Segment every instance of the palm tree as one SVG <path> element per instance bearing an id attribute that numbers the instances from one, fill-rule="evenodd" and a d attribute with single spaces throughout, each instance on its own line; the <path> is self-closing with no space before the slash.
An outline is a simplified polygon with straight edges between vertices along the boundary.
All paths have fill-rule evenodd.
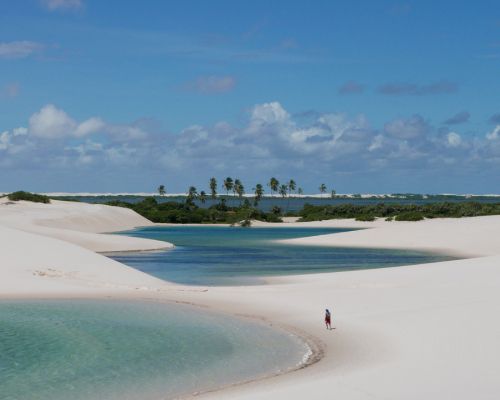
<path id="1" fill-rule="evenodd" d="M 193 200 L 198 196 L 198 193 L 196 187 L 192 186 L 190 186 L 188 190 L 188 195 L 187 197 Z"/>
<path id="2" fill-rule="evenodd" d="M 255 188 L 253 189 L 255 197 L 254 202 L 255 207 L 257 206 L 262 197 L 264 192 L 263 185 L 261 184 L 257 184 Z"/>
<path id="3" fill-rule="evenodd" d="M 279 186 L 279 193 L 284 199 L 287 195 L 288 191 L 288 186 L 285 184 L 283 184 Z"/>
<path id="4" fill-rule="evenodd" d="M 205 191 L 202 191 L 200 192 L 198 197 L 202 204 L 205 204 L 207 197 L 207 196 Z"/>
<path id="5" fill-rule="evenodd" d="M 166 190 L 164 185 L 160 185 L 157 190 L 160 196 L 164 196 L 166 194 Z"/>
<path id="6" fill-rule="evenodd" d="M 271 191 L 271 195 L 273 195 L 273 192 L 278 192 L 279 188 L 279 182 L 276 178 L 272 177 L 268 183 L 269 188 L 270 186 Z"/>
<path id="7" fill-rule="evenodd" d="M 289 183 L 288 181 L 288 185 L 289 197 L 291 193 L 291 192 L 296 190 L 296 182 L 292 179 L 290 179 Z"/>
<path id="8" fill-rule="evenodd" d="M 240 179 L 236 178 L 234 181 L 233 188 L 233 195 L 235 195 L 237 193 L 238 189 L 241 184 L 241 183 Z"/>
<path id="9" fill-rule="evenodd" d="M 331 198 L 335 198 L 336 194 L 336 191 L 335 190 L 331 190 Z"/>
<path id="10" fill-rule="evenodd" d="M 217 197 L 217 181 L 215 177 L 212 177 L 210 180 L 209 185 L 211 193 L 211 198 L 214 199 Z"/>
<path id="11" fill-rule="evenodd" d="M 290 179 L 287 185 L 288 187 L 288 197 L 287 206 L 287 210 L 288 212 L 290 201 L 290 199 L 292 191 L 295 191 L 296 187 L 296 182 L 292 179 Z"/>
<path id="12" fill-rule="evenodd" d="M 297 192 L 299 195 L 303 195 L 303 190 L 300 186 L 297 191 Z"/>
<path id="13" fill-rule="evenodd" d="M 234 183 L 234 187 L 233 189 L 236 194 L 238 194 L 238 196 L 240 200 L 240 207 L 241 205 L 241 200 L 244 193 L 245 193 L 243 184 L 242 183 L 239 179 L 235 179 Z"/>
<path id="14" fill-rule="evenodd" d="M 327 188 L 325 184 L 323 183 L 322 183 L 319 188 L 320 194 L 321 192 L 321 197 L 323 197 L 323 194 L 326 193 Z"/>
<path id="15" fill-rule="evenodd" d="M 228 196 L 229 191 L 231 191 L 232 190 L 234 185 L 233 180 L 231 177 L 227 177 L 224 181 L 223 183 L 223 187 L 225 188 L 227 196 Z"/>
<path id="16" fill-rule="evenodd" d="M 186 199 L 186 204 L 189 206 L 194 206 L 194 201 L 198 195 L 196 187 L 192 186 L 190 186 L 188 190 L 187 196 Z"/>

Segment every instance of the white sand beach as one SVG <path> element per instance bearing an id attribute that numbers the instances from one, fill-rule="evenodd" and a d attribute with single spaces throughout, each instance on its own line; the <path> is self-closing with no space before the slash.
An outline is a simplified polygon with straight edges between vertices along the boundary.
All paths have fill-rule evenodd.
<path id="1" fill-rule="evenodd" d="M 0 199 L 0 297 L 125 297 L 187 302 L 234 314 L 258 317 L 295 330 L 319 343 L 325 355 L 318 363 L 291 373 L 202 395 L 206 399 L 420 399 L 424 398 L 497 399 L 500 392 L 500 343 L 500 324 L 496 318 L 500 311 L 500 216 L 456 219 L 438 219 L 419 222 L 388 222 L 360 223 L 352 221 L 324 221 L 299 225 L 358 227 L 371 229 L 292 240 L 298 244 L 336 246 L 406 248 L 443 251 L 470 257 L 460 260 L 405 267 L 272 278 L 268 285 L 241 287 L 186 287 L 165 282 L 111 260 L 96 252 L 158 249 L 168 247 L 167 243 L 102 234 L 151 224 L 130 210 L 105 206 L 55 201 L 51 204 L 13 203 Z M 332 308 L 334 330 L 326 331 L 323 322 L 324 307 Z"/>

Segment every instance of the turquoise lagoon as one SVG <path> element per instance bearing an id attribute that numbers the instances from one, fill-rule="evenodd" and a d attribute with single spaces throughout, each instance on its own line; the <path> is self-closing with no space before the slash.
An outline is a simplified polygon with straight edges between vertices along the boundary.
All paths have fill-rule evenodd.
<path id="1" fill-rule="evenodd" d="M 299 365 L 311 351 L 303 341 L 284 331 L 271 328 L 261 323 L 207 312 L 203 309 L 174 304 L 109 300 L 50 300 L 38 301 L 2 300 L 0 304 L 0 399 L 5 400 L 133 400 L 169 399 L 198 391 L 202 391 L 285 371 Z M 235 284 L 259 284 L 264 276 L 336 271 L 404 265 L 444 260 L 450 257 L 420 252 L 366 249 L 307 247 L 279 244 L 276 240 L 345 231 L 340 229 L 293 228 L 240 228 L 197 226 L 174 226 L 137 229 L 123 234 L 169 241 L 177 246 L 171 251 L 113 255 L 115 259 L 163 279 L 188 284 L 220 285 Z"/>
<path id="2" fill-rule="evenodd" d="M 201 390 L 213 389 L 220 386 L 284 371 L 301 363 L 309 348 L 295 336 L 259 323 L 206 312 L 185 306 L 142 302 L 78 300 L 52 301 L 0 301 L 0 400 L 90 400 L 167 399 Z"/>
<path id="3" fill-rule="evenodd" d="M 126 235 L 168 241 L 176 245 L 173 250 L 147 253 L 128 253 L 116 254 L 112 256 L 116 260 L 162 279 L 184 284 L 201 285 L 238 285 L 263 283 L 262 277 L 284 275 L 329 272 L 408 265 L 448 260 L 453 258 L 445 255 L 416 251 L 360 248 L 341 248 L 289 245 L 278 243 L 277 240 L 342 232 L 350 229 L 285 227 L 275 228 L 247 228 L 220 226 L 187 226 L 178 225 L 148 227 L 120 233 Z"/>

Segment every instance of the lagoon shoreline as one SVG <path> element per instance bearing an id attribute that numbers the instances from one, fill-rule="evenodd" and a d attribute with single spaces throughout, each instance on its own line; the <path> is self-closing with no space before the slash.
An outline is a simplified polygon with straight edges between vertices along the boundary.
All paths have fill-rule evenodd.
<path id="1" fill-rule="evenodd" d="M 151 224 L 129 210 L 112 207 L 55 201 L 48 205 L 22 202 L 11 204 L 0 204 L 0 239 L 5 248 L 0 257 L 0 298 L 22 298 L 110 298 L 147 299 L 198 305 L 217 312 L 262 318 L 278 326 L 294 328 L 322 344 L 325 357 L 308 367 L 276 377 L 199 395 L 206 399 L 301 398 L 322 399 L 326 393 L 348 399 L 379 397 L 420 398 L 424 395 L 463 398 L 494 398 L 500 391 L 500 385 L 494 377 L 497 370 L 496 357 L 500 352 L 496 341 L 500 328 L 494 317 L 500 310 L 500 244 L 500 216 L 414 222 L 384 222 L 324 221 L 300 224 L 300 226 L 328 226 L 369 229 L 292 240 L 293 243 L 311 245 L 407 248 L 453 252 L 468 259 L 404 267 L 266 278 L 268 285 L 240 287 L 204 287 L 184 286 L 162 281 L 116 262 L 96 252 L 150 250 L 169 247 L 166 243 L 97 233 L 118 231 Z M 334 331 L 325 331 L 321 312 L 325 306 L 333 307 Z"/>

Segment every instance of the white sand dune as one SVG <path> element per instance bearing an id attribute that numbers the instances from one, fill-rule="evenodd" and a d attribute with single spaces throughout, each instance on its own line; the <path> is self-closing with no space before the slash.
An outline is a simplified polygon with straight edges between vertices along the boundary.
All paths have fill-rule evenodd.
<path id="1" fill-rule="evenodd" d="M 109 208 L 55 202 L 47 208 L 34 204 L 0 205 L 0 294 L 4 296 L 126 296 L 192 303 L 235 314 L 266 318 L 274 323 L 294 328 L 322 343 L 326 355 L 321 361 L 307 368 L 278 377 L 202 395 L 206 399 L 432 399 L 498 399 L 500 391 L 500 323 L 497 318 L 500 312 L 500 217 L 441 219 L 413 223 L 393 222 L 358 223 L 351 221 L 325 221 L 305 225 L 367 227 L 372 229 L 293 240 L 297 244 L 431 249 L 466 255 L 473 258 L 431 264 L 394 268 L 273 278 L 265 286 L 199 288 L 168 284 L 94 253 L 100 239 L 87 241 L 80 234 L 106 231 L 144 224 L 143 219 Z M 335 330 L 327 331 L 322 323 L 324 307 L 332 308 Z M 133 245 L 154 248 L 155 243 L 138 241 Z M 134 247 L 131 242 L 123 243 L 122 251 Z M 115 249 L 122 244 L 108 244 Z"/>
<path id="2" fill-rule="evenodd" d="M 137 290 L 148 288 L 166 286 L 165 282 L 123 265 L 95 252 L 130 251 L 140 251 L 171 248 L 171 244 L 159 241 L 98 233 L 118 230 L 131 229 L 137 226 L 151 225 L 151 223 L 131 210 L 122 208 L 71 202 L 54 201 L 50 204 L 23 202 L 10 202 L 4 198 L 0 200 L 0 296 L 18 297 L 29 296 L 77 296 L 88 294 L 115 292 L 120 289 Z"/>
<path id="3" fill-rule="evenodd" d="M 79 245 L 93 251 L 102 252 L 125 251 L 139 251 L 163 249 L 173 246 L 164 242 L 153 240 L 102 234 L 101 232 L 112 232 L 132 229 L 139 226 L 148 226 L 153 224 L 130 209 L 100 205 L 75 202 L 67 202 L 52 200 L 50 204 L 36 203 L 22 201 L 16 202 L 11 202 L 4 198 L 0 200 L 0 226 L 2 226 L 59 239 Z"/>

